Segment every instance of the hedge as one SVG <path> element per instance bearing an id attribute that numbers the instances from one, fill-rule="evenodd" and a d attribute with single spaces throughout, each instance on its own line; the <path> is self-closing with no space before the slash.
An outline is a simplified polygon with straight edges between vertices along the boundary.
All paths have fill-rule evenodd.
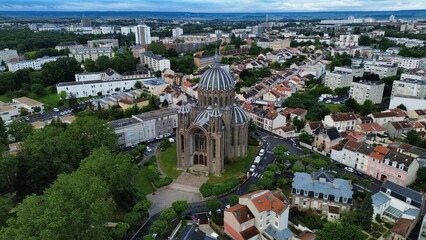
<path id="1" fill-rule="evenodd" d="M 231 190 L 237 186 L 239 184 L 239 180 L 236 178 L 232 178 L 225 182 L 217 184 L 205 183 L 201 185 L 200 190 L 200 191 L 203 196 L 204 197 L 217 196 L 221 194 L 225 193 Z"/>
<path id="2" fill-rule="evenodd" d="M 149 167 L 148 165 L 148 177 L 149 181 L 153 183 L 156 188 L 160 188 L 169 184 L 173 181 L 170 177 L 162 177 L 157 169 L 154 165 L 150 165 Z"/>

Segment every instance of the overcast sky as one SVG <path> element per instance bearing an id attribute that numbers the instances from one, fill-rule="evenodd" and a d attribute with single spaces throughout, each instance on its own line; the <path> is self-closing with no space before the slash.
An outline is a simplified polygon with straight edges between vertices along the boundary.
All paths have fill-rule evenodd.
<path id="1" fill-rule="evenodd" d="M 301 11 L 375 11 L 398 10 L 409 10 L 426 9 L 426 0 L 0 0 L 0 10 L 33 11 L 43 11 L 47 10 L 54 11 L 157 11 L 174 12 L 178 11 L 199 12 L 278 12 Z"/>

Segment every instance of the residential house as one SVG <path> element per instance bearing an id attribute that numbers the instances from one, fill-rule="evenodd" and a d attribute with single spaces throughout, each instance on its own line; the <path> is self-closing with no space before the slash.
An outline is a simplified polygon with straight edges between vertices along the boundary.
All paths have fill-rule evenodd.
<path id="1" fill-rule="evenodd" d="M 16 98 L 12 99 L 12 102 L 16 104 L 18 104 L 18 108 L 24 108 L 30 113 L 37 112 L 37 111 L 42 113 L 44 111 L 44 107 L 43 103 L 40 102 L 27 97 L 19 97 L 21 98 Z"/>
<path id="2" fill-rule="evenodd" d="M 337 128 L 338 131 L 353 130 L 355 127 L 357 119 L 357 116 L 353 113 L 340 113 L 338 112 L 325 116 L 323 122 L 324 126 L 329 127 L 333 127 Z"/>
<path id="3" fill-rule="evenodd" d="M 400 114 L 395 111 L 392 111 L 388 110 L 390 111 L 385 111 L 376 113 L 372 113 L 367 116 L 371 117 L 373 120 L 373 122 L 377 123 L 381 126 L 384 127 L 385 124 L 389 122 L 402 121 L 405 119 L 405 114 L 404 116 Z"/>
<path id="4" fill-rule="evenodd" d="M 384 128 L 377 123 L 364 123 L 362 124 L 356 125 L 355 130 L 356 131 L 362 133 L 366 135 L 366 140 L 374 142 L 382 143 L 386 143 L 388 141 L 389 137 L 389 136 Z"/>
<path id="5" fill-rule="evenodd" d="M 287 125 L 289 126 L 285 126 L 273 129 L 272 132 L 284 138 L 286 138 L 297 137 L 298 135 L 296 127 L 292 125 Z"/>
<path id="6" fill-rule="evenodd" d="M 249 104 L 245 103 L 242 107 L 242 109 L 246 112 L 248 117 L 254 122 L 256 126 L 261 128 L 272 132 L 272 130 L 281 127 L 286 126 L 287 121 L 285 116 L 275 111 L 260 109 L 261 108 L 256 108 Z"/>
<path id="7" fill-rule="evenodd" d="M 368 173 L 368 170 L 370 155 L 374 150 L 374 147 L 370 145 L 363 143 L 353 141 L 349 140 L 344 146 L 342 150 L 342 157 L 337 159 L 333 159 L 358 171 L 365 173 Z"/>
<path id="8" fill-rule="evenodd" d="M 230 209 L 225 210 L 224 223 L 225 233 L 235 239 L 255 239 L 284 240 L 293 238 L 293 233 L 289 230 L 288 225 L 289 208 L 290 204 L 281 191 L 270 192 L 269 190 L 260 190 L 244 195 L 239 198 L 239 204 L 230 208 Z M 244 234 L 244 229 L 251 229 L 252 233 L 245 238 L 241 235 L 241 229 Z M 252 235 L 256 232 L 253 227 L 259 232 L 256 239 Z M 242 213 L 246 213 L 249 215 L 242 217 L 238 217 Z M 237 212 L 237 208 L 242 210 Z M 244 207 L 248 208 L 248 212 Z"/>
<path id="9" fill-rule="evenodd" d="M 416 173 L 419 167 L 419 163 L 414 157 L 398 152 L 394 149 L 390 149 L 382 146 L 376 146 L 373 151 L 370 155 L 368 165 L 368 172 L 367 174 L 373 177 L 382 181 L 386 180 L 386 179 L 403 186 L 406 186 L 414 182 L 416 178 Z"/>
<path id="10" fill-rule="evenodd" d="M 316 130 L 320 128 L 324 128 L 322 121 L 307 121 L 303 130 L 305 132 L 309 134 L 309 135 L 313 135 Z"/>
<path id="11" fill-rule="evenodd" d="M 418 109 L 416 110 L 408 110 L 406 113 L 408 118 L 414 120 L 418 120 L 425 119 L 426 117 L 426 109 Z"/>
<path id="12" fill-rule="evenodd" d="M 307 209 L 319 210 L 328 216 L 328 220 L 334 220 L 339 217 L 341 212 L 345 210 L 350 210 L 353 202 L 353 193 L 350 181 L 338 178 L 335 177 L 325 172 L 313 172 L 312 174 L 301 172 L 296 172 L 293 180 L 291 194 L 291 205 L 297 207 L 302 210 L 309 210 Z"/>
<path id="13" fill-rule="evenodd" d="M 326 153 L 330 153 L 332 147 L 338 145 L 342 139 L 339 132 L 336 127 L 327 128 L 325 127 L 323 128 L 319 128 L 315 130 L 313 134 L 314 138 L 313 144 L 312 146 L 318 150 Z"/>
<path id="14" fill-rule="evenodd" d="M 375 193 L 372 197 L 373 206 L 374 212 L 373 217 L 374 219 L 377 215 L 390 221 L 396 223 L 400 219 L 408 219 L 413 220 L 412 224 L 416 224 L 418 220 L 422 210 L 424 206 L 424 196 L 422 193 L 418 192 L 406 187 L 397 184 L 390 181 L 385 181 L 382 185 L 379 192 Z M 393 225 L 398 227 L 400 223 Z M 399 234 L 399 231 L 395 231 L 395 228 L 394 232 Z"/>
<path id="15" fill-rule="evenodd" d="M 400 136 L 407 134 L 411 129 L 412 131 L 413 127 L 408 121 L 396 121 L 392 122 L 388 122 L 384 124 L 383 125 L 390 137 L 402 137 Z"/>
<path id="16" fill-rule="evenodd" d="M 302 121 L 305 121 L 306 120 L 307 110 L 301 108 L 297 108 L 293 110 L 289 113 L 289 119 L 292 120 L 296 118 Z"/>
<path id="17" fill-rule="evenodd" d="M 409 235 L 416 225 L 414 220 L 412 219 L 403 218 L 399 218 L 395 223 L 391 230 L 390 239 L 395 240 L 404 240 L 409 239 Z"/>
<path id="18" fill-rule="evenodd" d="M 19 117 L 20 113 L 20 108 L 19 110 L 18 104 L 6 103 L 0 102 L 0 118 L 4 121 L 9 121 L 15 118 Z"/>

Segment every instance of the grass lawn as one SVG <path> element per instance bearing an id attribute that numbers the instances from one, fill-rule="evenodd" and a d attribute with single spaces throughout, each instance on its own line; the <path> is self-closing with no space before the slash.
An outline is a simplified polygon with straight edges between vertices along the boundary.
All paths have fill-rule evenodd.
<path id="1" fill-rule="evenodd" d="M 11 102 L 11 99 L 3 95 L 0 96 L 0 101 L 5 102 Z"/>
<path id="2" fill-rule="evenodd" d="M 148 178 L 148 166 L 143 166 L 137 173 L 134 180 L 134 186 L 139 190 L 146 194 L 147 194 L 151 193 L 155 191 L 155 189 L 150 182 Z"/>
<path id="3" fill-rule="evenodd" d="M 326 109 L 327 108 L 333 113 L 339 110 L 339 108 L 343 106 L 345 104 L 325 104 Z"/>
<path id="4" fill-rule="evenodd" d="M 246 173 L 247 168 L 252 162 L 257 154 L 258 151 L 260 147 L 258 146 L 249 146 L 248 149 L 248 153 L 246 157 L 239 159 L 232 164 L 225 164 L 225 169 L 224 173 L 221 174 L 221 176 L 213 176 L 209 178 L 208 183 L 216 183 L 223 182 L 229 179 L 233 178 L 237 178 L 241 175 Z"/>
<path id="5" fill-rule="evenodd" d="M 175 143 L 165 150 L 165 151 L 158 153 L 159 162 L 161 170 L 169 177 L 173 179 L 175 179 L 180 175 L 182 171 L 178 170 L 177 169 L 177 158 L 176 145 Z"/>
<path id="6" fill-rule="evenodd" d="M 35 100 L 39 101 L 44 103 L 46 107 L 51 107 L 49 108 L 58 107 L 57 104 L 57 103 L 59 100 L 57 93 L 52 93 L 40 97 L 36 97 Z M 69 103 L 66 101 L 64 101 L 64 106 L 65 106 Z"/>

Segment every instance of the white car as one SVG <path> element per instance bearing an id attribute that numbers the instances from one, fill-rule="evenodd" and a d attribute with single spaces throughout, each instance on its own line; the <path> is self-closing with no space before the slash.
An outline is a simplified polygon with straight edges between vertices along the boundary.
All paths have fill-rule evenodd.
<path id="1" fill-rule="evenodd" d="M 153 150 L 149 147 L 147 147 L 146 150 L 147 152 L 151 152 Z"/>
<path id="2" fill-rule="evenodd" d="M 354 171 L 354 169 L 350 167 L 345 167 L 344 169 L 349 172 L 353 173 Z"/>
<path id="3" fill-rule="evenodd" d="M 251 166 L 249 170 L 251 172 L 253 172 L 255 170 L 256 166 L 255 165 L 251 165 Z"/>
<path id="4" fill-rule="evenodd" d="M 263 156 L 265 152 L 264 148 L 263 150 L 262 148 L 259 152 L 259 156 Z"/>
<path id="5" fill-rule="evenodd" d="M 332 102 L 330 99 L 328 100 L 326 100 L 325 103 L 328 104 Z"/>
<path id="6" fill-rule="evenodd" d="M 57 108 L 53 108 L 54 113 L 55 112 L 59 112 L 59 109 Z"/>

